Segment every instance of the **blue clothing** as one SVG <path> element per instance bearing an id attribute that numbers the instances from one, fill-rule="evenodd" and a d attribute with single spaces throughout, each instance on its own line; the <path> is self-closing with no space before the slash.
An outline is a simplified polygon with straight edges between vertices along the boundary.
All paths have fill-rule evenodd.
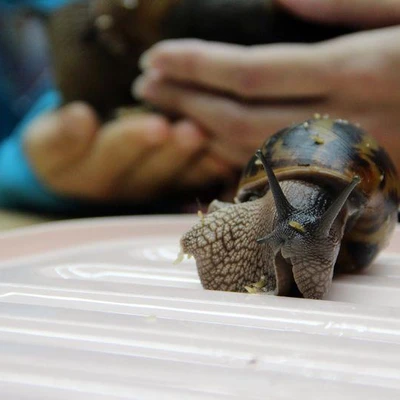
<path id="1" fill-rule="evenodd" d="M 74 206 L 75 201 L 55 194 L 45 187 L 37 178 L 31 168 L 22 147 L 22 138 L 26 127 L 37 117 L 44 112 L 57 108 L 61 102 L 60 96 L 53 88 L 44 34 L 38 19 L 20 11 L 31 9 L 47 13 L 71 0 L 0 0 L 0 207 L 32 209 L 46 211 L 67 211 Z"/>
<path id="2" fill-rule="evenodd" d="M 43 12 L 50 12 L 59 7 L 71 1 L 67 0 L 0 0 L 0 7 L 5 8 L 13 9 L 23 7 L 27 7 Z"/>

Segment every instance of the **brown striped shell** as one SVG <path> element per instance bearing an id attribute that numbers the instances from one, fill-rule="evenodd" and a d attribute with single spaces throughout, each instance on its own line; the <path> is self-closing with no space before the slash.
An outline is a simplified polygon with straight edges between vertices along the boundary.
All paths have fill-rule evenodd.
<path id="1" fill-rule="evenodd" d="M 266 141 L 261 149 L 274 171 L 279 181 L 296 179 L 318 184 L 333 191 L 340 191 L 357 175 L 361 178 L 361 182 L 354 191 L 349 200 L 357 212 L 348 220 L 335 269 L 350 271 L 362 268 L 370 264 L 377 254 L 387 243 L 397 221 L 400 195 L 400 182 L 394 166 L 388 155 L 375 139 L 358 127 L 344 120 L 335 120 L 327 118 L 315 118 L 304 123 L 281 130 Z M 238 188 L 237 201 L 240 203 L 262 197 L 268 189 L 268 181 L 263 166 L 255 155 L 250 161 L 244 171 Z"/>

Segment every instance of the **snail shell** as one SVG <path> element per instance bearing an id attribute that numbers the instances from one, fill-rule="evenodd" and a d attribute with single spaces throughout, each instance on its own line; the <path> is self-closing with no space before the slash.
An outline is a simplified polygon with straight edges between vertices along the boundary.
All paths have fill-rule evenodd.
<path id="1" fill-rule="evenodd" d="M 374 139 L 359 128 L 343 120 L 337 120 L 316 118 L 282 130 L 270 137 L 250 160 L 242 175 L 234 204 L 215 201 L 210 205 L 210 212 L 180 239 L 183 252 L 194 255 L 202 284 L 207 289 L 239 291 L 262 286 L 263 290 L 280 295 L 299 294 L 307 298 L 322 298 L 329 290 L 334 272 L 351 272 L 368 266 L 386 245 L 396 224 L 400 194 L 400 184 L 395 168 L 384 149 Z"/>

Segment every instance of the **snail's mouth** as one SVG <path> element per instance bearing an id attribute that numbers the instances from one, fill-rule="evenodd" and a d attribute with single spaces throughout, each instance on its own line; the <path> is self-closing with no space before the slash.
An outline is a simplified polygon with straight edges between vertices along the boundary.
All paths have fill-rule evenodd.
<path id="1" fill-rule="evenodd" d="M 274 260 L 276 276 L 276 294 L 279 295 L 286 296 L 292 292 L 296 287 L 293 274 L 293 266 L 291 262 L 290 258 L 285 258 L 282 254 L 281 250 L 277 252 Z"/>

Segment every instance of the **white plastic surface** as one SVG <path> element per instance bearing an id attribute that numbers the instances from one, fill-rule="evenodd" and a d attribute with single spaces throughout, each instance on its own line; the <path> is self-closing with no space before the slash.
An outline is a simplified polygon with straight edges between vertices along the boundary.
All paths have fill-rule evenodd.
<path id="1" fill-rule="evenodd" d="M 391 244 L 370 269 L 360 274 L 341 277 L 334 281 L 329 300 L 319 301 L 269 296 L 205 291 L 200 285 L 194 261 L 172 264 L 177 255 L 179 236 L 192 225 L 196 218 L 179 216 L 99 219 L 47 224 L 0 234 L 0 400 L 168 399 L 400 399 L 400 229 L 396 232 Z"/>

